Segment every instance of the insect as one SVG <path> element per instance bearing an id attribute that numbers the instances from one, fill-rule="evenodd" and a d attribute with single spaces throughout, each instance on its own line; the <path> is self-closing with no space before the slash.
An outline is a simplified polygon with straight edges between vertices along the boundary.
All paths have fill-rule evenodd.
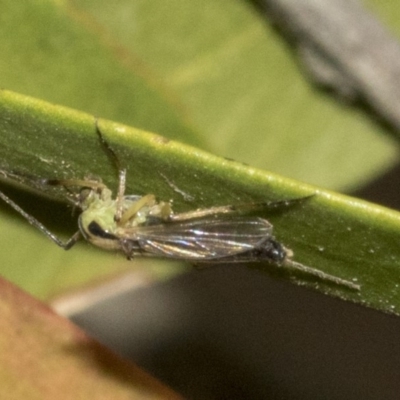
<path id="1" fill-rule="evenodd" d="M 126 177 L 127 172 L 121 165 L 116 153 L 103 136 L 96 121 L 96 131 L 102 146 L 118 171 L 119 180 L 117 196 L 113 198 L 111 190 L 99 180 L 65 180 L 43 179 L 44 184 L 62 186 L 68 189 L 75 187 L 79 189 L 74 201 L 75 205 L 81 210 L 78 220 L 79 229 L 68 241 L 64 242 L 49 230 L 38 220 L 26 212 L 0 190 L 0 198 L 59 246 L 68 250 L 82 237 L 94 245 L 104 249 L 123 252 L 129 260 L 137 256 L 161 257 L 178 260 L 185 260 L 197 265 L 224 263 L 267 262 L 277 266 L 286 266 L 354 290 L 359 290 L 359 286 L 351 282 L 299 263 L 292 260 L 293 252 L 284 246 L 273 237 L 273 225 L 264 218 L 238 215 L 238 212 L 255 207 L 271 207 L 286 206 L 304 201 L 311 196 L 276 202 L 248 204 L 241 206 L 219 206 L 182 213 L 173 213 L 171 202 L 157 201 L 154 195 L 125 195 Z"/>

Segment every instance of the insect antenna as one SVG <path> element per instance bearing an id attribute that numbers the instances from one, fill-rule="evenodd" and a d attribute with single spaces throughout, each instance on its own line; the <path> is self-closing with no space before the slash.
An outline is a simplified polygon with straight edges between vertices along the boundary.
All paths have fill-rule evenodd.
<path id="1" fill-rule="evenodd" d="M 71 189 L 71 187 L 88 188 L 92 190 L 102 190 L 107 188 L 101 181 L 93 180 L 69 179 L 43 179 L 40 181 L 44 184 L 51 186 L 62 186 L 68 194 L 67 199 L 72 202 L 75 207 L 81 208 L 81 203 L 80 194 Z"/>

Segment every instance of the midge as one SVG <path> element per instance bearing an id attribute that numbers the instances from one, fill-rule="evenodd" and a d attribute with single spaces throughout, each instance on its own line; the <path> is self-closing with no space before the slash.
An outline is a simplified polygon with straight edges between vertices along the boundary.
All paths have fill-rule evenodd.
<path id="1" fill-rule="evenodd" d="M 0 198 L 58 245 L 68 250 L 82 237 L 94 245 L 109 250 L 121 251 L 130 259 L 138 256 L 161 257 L 178 260 L 185 260 L 197 265 L 224 263 L 268 262 L 276 266 L 285 266 L 353 290 L 359 290 L 359 286 L 351 282 L 299 263 L 292 260 L 293 252 L 274 239 L 272 223 L 260 217 L 246 217 L 236 213 L 254 208 L 286 206 L 303 201 L 311 196 L 284 201 L 250 204 L 239 206 L 220 206 L 176 214 L 172 211 L 171 202 L 156 201 L 155 196 L 150 194 L 144 196 L 132 195 L 125 195 L 126 169 L 122 168 L 115 152 L 104 138 L 96 121 L 96 131 L 102 146 L 118 170 L 119 180 L 117 196 L 113 198 L 111 190 L 100 181 L 92 180 L 43 180 L 47 185 L 61 185 L 68 189 L 72 187 L 79 188 L 79 193 L 74 196 L 73 202 L 81 211 L 78 221 L 79 229 L 68 241 L 63 242 L 40 222 L 22 209 L 1 191 Z M 73 194 L 69 189 L 69 198 Z"/>

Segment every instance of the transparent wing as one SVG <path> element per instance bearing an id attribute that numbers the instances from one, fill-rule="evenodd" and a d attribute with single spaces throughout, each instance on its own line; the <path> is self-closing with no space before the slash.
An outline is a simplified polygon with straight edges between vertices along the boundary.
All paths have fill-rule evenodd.
<path id="1" fill-rule="evenodd" d="M 195 261 L 208 260 L 235 255 L 254 249 L 267 239 L 272 237 L 272 226 L 267 220 L 260 218 L 237 218 L 223 219 L 210 218 L 180 222 L 172 222 L 136 228 L 128 231 L 122 236 L 126 240 L 132 240 L 138 243 L 140 249 L 149 255 L 183 259 Z"/>

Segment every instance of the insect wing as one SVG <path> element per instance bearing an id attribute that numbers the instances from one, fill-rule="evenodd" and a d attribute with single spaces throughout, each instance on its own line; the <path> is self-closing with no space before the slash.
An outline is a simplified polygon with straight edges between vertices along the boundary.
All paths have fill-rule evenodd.
<path id="1" fill-rule="evenodd" d="M 267 220 L 260 218 L 213 219 L 209 218 L 182 222 L 172 222 L 136 228 L 132 235 L 124 238 L 137 241 L 141 249 L 150 255 L 197 261 L 216 259 L 242 253 L 253 249 L 272 236 L 272 226 Z"/>

